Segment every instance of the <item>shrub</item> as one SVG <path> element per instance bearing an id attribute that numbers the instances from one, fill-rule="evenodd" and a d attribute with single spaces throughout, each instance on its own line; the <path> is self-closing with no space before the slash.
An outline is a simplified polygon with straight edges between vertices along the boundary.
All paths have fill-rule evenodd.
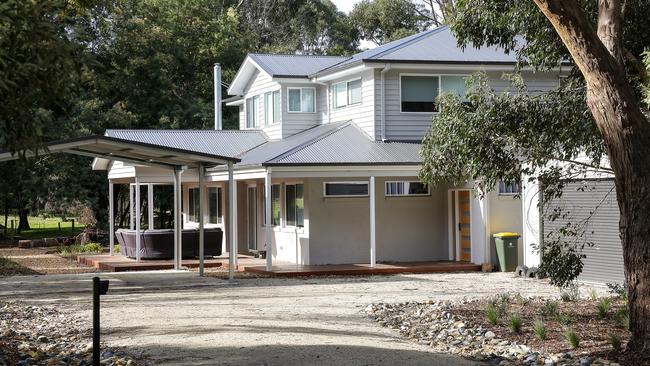
<path id="1" fill-rule="evenodd" d="M 63 256 L 68 256 L 76 254 L 89 253 L 101 253 L 103 250 L 102 244 L 90 242 L 85 244 L 76 244 L 68 246 L 61 246 L 59 249 L 59 254 Z"/>
<path id="2" fill-rule="evenodd" d="M 628 292 L 628 286 L 626 282 L 624 284 L 612 283 L 608 283 L 607 285 L 609 289 L 609 292 L 615 295 L 621 299 L 625 302 L 627 302 Z"/>
<path id="3" fill-rule="evenodd" d="M 628 309 L 627 307 L 623 307 L 616 312 L 614 316 L 615 320 L 623 327 L 627 330 L 629 330 L 629 316 Z"/>
<path id="4" fill-rule="evenodd" d="M 488 303 L 488 305 L 486 309 L 486 316 L 489 323 L 493 325 L 496 325 L 498 321 L 499 316 L 499 312 L 497 308 L 492 303 Z"/>
<path id="5" fill-rule="evenodd" d="M 580 338 L 573 328 L 567 328 L 565 332 L 565 338 L 570 347 L 575 349 L 579 347 L 580 343 Z"/>
<path id="6" fill-rule="evenodd" d="M 541 319 L 536 319 L 533 326 L 536 336 L 541 340 L 546 340 L 547 336 L 547 329 L 545 325 Z"/>
<path id="7" fill-rule="evenodd" d="M 530 299 L 527 298 L 518 293 L 514 296 L 516 302 L 518 305 L 525 306 L 529 304 L 530 303 Z"/>
<path id="8" fill-rule="evenodd" d="M 610 333 L 610 343 L 612 347 L 612 349 L 616 352 L 620 352 L 622 348 L 622 340 L 620 336 L 612 333 L 611 335 Z"/>
<path id="9" fill-rule="evenodd" d="M 114 253 L 120 253 L 121 247 L 120 249 L 120 244 L 115 244 L 114 247 Z"/>
<path id="10" fill-rule="evenodd" d="M 559 305 L 557 301 L 551 300 L 547 300 L 544 305 L 543 309 L 542 310 L 543 314 L 550 316 L 556 316 L 558 313 L 558 309 Z"/>
<path id="11" fill-rule="evenodd" d="M 517 313 L 512 313 L 509 320 L 509 324 L 510 328 L 513 332 L 518 333 L 521 331 L 522 324 L 522 320 L 521 316 Z"/>
<path id="12" fill-rule="evenodd" d="M 598 294 L 596 290 L 594 289 L 593 288 L 590 292 L 590 296 L 591 300 L 596 301 L 598 298 Z"/>
<path id="13" fill-rule="evenodd" d="M 600 299 L 597 305 L 598 313 L 599 318 L 603 319 L 607 317 L 612 304 L 611 300 L 608 298 L 604 298 Z"/>
<path id="14" fill-rule="evenodd" d="M 558 313 L 557 313 L 555 317 L 556 321 L 557 321 L 561 324 L 566 326 L 567 325 L 571 324 L 573 321 L 574 320 L 572 316 L 568 314 Z"/>

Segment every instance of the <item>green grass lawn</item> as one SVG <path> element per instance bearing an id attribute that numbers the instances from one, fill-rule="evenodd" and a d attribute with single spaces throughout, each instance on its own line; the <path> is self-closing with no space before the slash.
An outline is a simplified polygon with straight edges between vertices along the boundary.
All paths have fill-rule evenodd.
<path id="1" fill-rule="evenodd" d="M 18 216 L 9 216 L 7 225 L 8 227 L 8 236 L 18 236 L 30 239 L 53 238 L 63 236 L 72 236 L 81 232 L 84 227 L 75 220 L 74 233 L 72 230 L 72 221 L 63 221 L 59 218 L 52 218 L 34 217 L 30 216 L 28 219 L 31 229 L 29 230 L 24 230 L 19 234 L 18 234 L 11 230 L 11 220 L 14 220 L 14 228 L 18 225 Z M 60 230 L 59 230 L 59 222 L 60 224 Z"/>

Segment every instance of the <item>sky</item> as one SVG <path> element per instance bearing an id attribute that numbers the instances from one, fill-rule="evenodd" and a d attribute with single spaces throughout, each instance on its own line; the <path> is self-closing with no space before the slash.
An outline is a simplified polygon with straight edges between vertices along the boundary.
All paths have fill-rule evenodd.
<path id="1" fill-rule="evenodd" d="M 338 10 L 348 13 L 352 10 L 353 6 L 357 3 L 361 1 L 359 0 L 332 0 L 333 3 L 337 6 Z"/>
<path id="2" fill-rule="evenodd" d="M 362 0 L 331 0 L 336 6 L 338 10 L 343 12 L 348 13 L 352 10 L 355 4 Z M 362 40 L 360 43 L 360 49 L 369 49 L 377 47 L 375 44 L 369 41 Z"/>

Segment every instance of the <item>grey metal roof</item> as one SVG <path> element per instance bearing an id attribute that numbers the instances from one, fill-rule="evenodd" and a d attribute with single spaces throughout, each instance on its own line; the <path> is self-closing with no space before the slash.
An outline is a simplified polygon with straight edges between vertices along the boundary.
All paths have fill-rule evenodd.
<path id="1" fill-rule="evenodd" d="M 275 54 L 249 54 L 248 56 L 269 74 L 274 77 L 306 77 L 316 72 L 341 62 L 348 59 L 350 57 L 340 56 L 297 55 Z"/>
<path id="2" fill-rule="evenodd" d="M 266 142 L 266 136 L 260 131 L 220 130 L 106 130 L 106 136 L 126 140 L 156 145 L 214 155 L 227 156 L 239 156 L 249 150 Z"/>
<path id="3" fill-rule="evenodd" d="M 350 121 L 342 124 L 338 124 L 328 131 L 324 131 L 321 136 L 309 141 L 265 162 L 263 165 L 273 166 L 280 165 L 418 165 L 423 161 L 420 156 L 421 143 L 374 141 Z"/>
<path id="4" fill-rule="evenodd" d="M 457 40 L 450 28 L 446 26 L 436 28 L 385 44 L 381 46 L 356 54 L 344 61 L 325 69 L 319 70 L 316 74 L 337 70 L 353 64 L 364 62 L 418 62 L 441 63 L 505 63 L 509 64 L 517 62 L 516 54 L 507 54 L 504 50 L 497 47 L 485 47 L 475 48 L 470 45 L 463 49 L 458 46 Z"/>

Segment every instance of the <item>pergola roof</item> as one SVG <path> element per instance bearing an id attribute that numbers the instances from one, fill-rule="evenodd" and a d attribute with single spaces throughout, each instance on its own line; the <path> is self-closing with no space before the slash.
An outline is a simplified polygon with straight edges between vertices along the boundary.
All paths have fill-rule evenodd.
<path id="1" fill-rule="evenodd" d="M 226 156 L 200 152 L 168 146 L 142 142 L 107 136 L 94 135 L 89 136 L 46 143 L 43 147 L 38 149 L 37 153 L 28 152 L 27 156 L 61 152 L 98 158 L 95 160 L 115 160 L 129 163 L 170 168 L 183 167 L 197 167 L 200 163 L 206 166 L 227 164 L 229 162 L 237 163 L 241 160 L 233 156 Z M 17 156 L 8 152 L 0 152 L 0 161 L 15 160 Z"/>

